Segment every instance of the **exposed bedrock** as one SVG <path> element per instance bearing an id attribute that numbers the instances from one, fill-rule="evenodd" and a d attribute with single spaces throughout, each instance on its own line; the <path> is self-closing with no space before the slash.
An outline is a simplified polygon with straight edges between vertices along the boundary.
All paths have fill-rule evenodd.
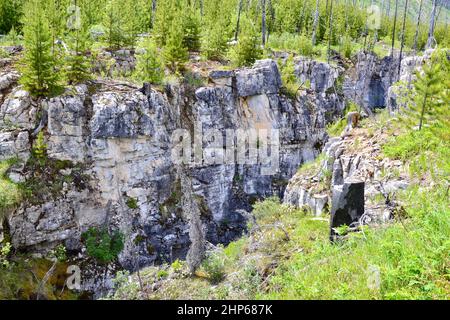
<path id="1" fill-rule="evenodd" d="M 240 210 L 250 210 L 253 201 L 273 195 L 283 196 L 286 185 L 301 163 L 315 158 L 328 138 L 324 130 L 328 123 L 342 115 L 343 99 L 335 92 L 327 90 L 332 87 L 339 73 L 325 63 L 315 68 L 321 72 L 299 72 L 299 76 L 307 77 L 316 90 L 292 100 L 280 93 L 282 83 L 276 62 L 269 60 L 257 61 L 253 68 L 230 71 L 212 71 L 209 86 L 194 89 L 176 85 L 169 86 L 162 92 L 145 85 L 143 89 L 129 87 L 119 83 L 93 82 L 87 85 L 80 85 L 60 96 L 36 102 L 18 87 L 11 88 L 0 108 L 0 147 L 2 159 L 18 156 L 24 161 L 28 159 L 36 128 L 43 124 L 48 158 L 66 164 L 48 183 L 59 181 L 52 194 L 44 194 L 32 202 L 24 201 L 18 209 L 9 216 L 8 223 L 14 247 L 36 253 L 44 253 L 62 243 L 70 250 L 83 254 L 85 249 L 79 236 L 90 227 L 120 230 L 125 236 L 125 248 L 119 257 L 120 264 L 129 269 L 185 257 L 190 244 L 188 215 L 181 201 L 183 188 L 171 155 L 179 140 L 173 139 L 179 129 L 185 129 L 194 143 L 194 133 L 202 132 L 203 159 L 185 166 L 195 200 L 200 212 L 206 240 L 212 243 L 226 243 L 242 234 L 246 223 Z M 223 151 L 227 141 L 227 131 L 235 132 L 240 130 L 279 130 L 279 154 L 276 165 L 267 174 L 262 174 L 268 160 L 258 151 L 255 157 L 257 163 L 214 162 L 215 157 Z M 9 170 L 21 179 L 28 179 L 30 174 L 23 165 Z M 213 139 L 209 133 L 211 129 L 216 130 Z M 258 141 L 258 150 L 263 148 Z"/>

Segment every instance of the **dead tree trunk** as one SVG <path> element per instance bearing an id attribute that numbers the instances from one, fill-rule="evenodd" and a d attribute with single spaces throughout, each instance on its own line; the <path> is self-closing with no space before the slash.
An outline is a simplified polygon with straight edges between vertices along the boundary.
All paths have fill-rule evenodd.
<path id="1" fill-rule="evenodd" d="M 178 176 L 180 177 L 182 193 L 182 203 L 183 213 L 185 217 L 189 222 L 189 236 L 191 243 L 186 259 L 191 275 L 193 274 L 201 264 L 205 255 L 206 247 L 205 238 L 201 218 L 200 210 L 196 199 L 193 192 L 192 181 L 181 164 L 178 168 Z"/>
<path id="2" fill-rule="evenodd" d="M 316 0 L 316 6 L 313 25 L 312 41 L 312 45 L 315 46 L 316 42 L 316 38 L 317 28 L 319 17 L 319 5 L 320 1 L 318 0 Z"/>
<path id="3" fill-rule="evenodd" d="M 155 19 L 156 11 L 156 4 L 157 6 L 156 0 L 152 0 L 152 4 L 151 11 L 152 9 L 151 22 L 152 27 L 153 29 Z"/>
<path id="4" fill-rule="evenodd" d="M 236 27 L 234 40 L 237 41 L 238 39 L 239 30 L 240 26 L 240 19 L 242 10 L 243 0 L 239 0 L 238 7 L 238 11 L 237 22 Z"/>
<path id="5" fill-rule="evenodd" d="M 419 9 L 416 26 L 415 34 L 414 38 L 414 42 L 413 49 L 415 53 L 417 50 L 417 45 L 419 32 L 421 16 L 423 4 L 423 0 L 420 1 Z"/>
<path id="6" fill-rule="evenodd" d="M 398 0 L 396 0 L 395 3 L 394 23 L 393 27 L 392 38 L 391 53 L 391 57 L 393 57 L 394 53 L 395 40 L 396 32 L 397 12 L 398 14 Z"/>
<path id="7" fill-rule="evenodd" d="M 403 50 L 404 46 L 405 34 L 405 29 L 406 19 L 408 7 L 408 0 L 406 0 L 405 3 L 403 19 L 402 32 L 401 45 L 399 58 L 398 73 L 397 79 L 399 80 L 400 76 L 401 69 L 401 65 Z"/>
<path id="8" fill-rule="evenodd" d="M 333 0 L 331 0 L 330 3 L 330 9 L 329 26 L 329 31 L 328 48 L 328 64 L 330 63 L 331 53 L 331 47 L 332 35 L 333 35 L 332 31 L 333 13 Z"/>
<path id="9" fill-rule="evenodd" d="M 265 46 L 266 42 L 266 0 L 261 0 L 262 10 L 262 45 Z"/>
<path id="10" fill-rule="evenodd" d="M 430 19 L 429 30 L 428 34 L 428 38 L 426 46 L 427 49 L 431 48 L 433 44 L 434 40 L 434 35 L 435 21 L 437 4 L 437 0 L 433 0 L 433 4 Z"/>

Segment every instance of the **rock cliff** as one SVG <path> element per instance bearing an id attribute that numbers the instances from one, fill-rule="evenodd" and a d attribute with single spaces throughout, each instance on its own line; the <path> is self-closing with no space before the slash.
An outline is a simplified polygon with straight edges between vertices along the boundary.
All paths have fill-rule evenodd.
<path id="1" fill-rule="evenodd" d="M 63 95 L 50 99 L 34 100 L 16 84 L 17 74 L 9 72 L 1 75 L 2 101 L 0 109 L 0 160 L 16 157 L 21 160 L 8 171 L 9 178 L 28 187 L 34 196 L 25 200 L 5 220 L 14 248 L 35 253 L 45 254 L 59 244 L 64 244 L 69 251 L 85 257 L 85 248 L 80 238 L 82 233 L 91 227 L 119 230 L 125 237 L 125 248 L 119 256 L 120 265 L 129 269 L 185 257 L 190 245 L 188 214 L 182 204 L 182 188 L 179 174 L 173 162 L 174 137 L 179 129 L 192 134 L 202 132 L 200 146 L 207 157 L 184 166 L 190 179 L 195 202 L 200 212 L 206 240 L 212 243 L 226 243 L 242 234 L 246 223 L 239 210 L 249 210 L 255 200 L 273 195 L 282 196 L 286 185 L 301 163 L 314 159 L 327 139 L 325 128 L 327 124 L 341 115 L 344 105 L 337 93 L 327 91 L 337 78 L 337 71 L 324 64 L 315 68 L 321 72 L 307 72 L 304 66 L 299 67 L 299 76 L 308 78 L 314 86 L 314 93 L 301 94 L 294 101 L 281 94 L 281 80 L 277 65 L 273 60 L 257 61 L 253 68 L 230 71 L 211 71 L 208 86 L 196 88 L 186 84 L 167 85 L 162 91 L 147 85 L 140 89 L 131 84 L 111 81 L 95 81 L 69 89 Z M 219 152 L 225 148 L 226 132 L 240 130 L 278 131 L 279 138 L 278 145 L 279 159 L 272 173 L 262 174 L 265 159 L 258 152 L 255 160 L 242 163 L 214 161 L 214 155 L 206 153 L 212 150 Z M 31 163 L 30 156 L 39 130 L 44 133 L 48 160 L 52 169 L 35 170 L 36 164 Z M 213 129 L 216 134 L 215 149 L 208 149 L 214 139 L 206 133 Z"/>

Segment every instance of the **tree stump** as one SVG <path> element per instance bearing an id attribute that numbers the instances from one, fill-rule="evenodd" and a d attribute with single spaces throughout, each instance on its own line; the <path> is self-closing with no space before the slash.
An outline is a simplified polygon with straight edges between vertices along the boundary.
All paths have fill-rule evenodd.
<path id="1" fill-rule="evenodd" d="M 365 182 L 347 182 L 342 185 L 334 186 L 333 191 L 330 225 L 330 240 L 333 242 L 340 237 L 334 229 L 345 225 L 350 226 L 356 222 L 358 222 L 360 218 L 364 213 L 365 210 L 364 205 L 365 200 L 364 197 Z"/>

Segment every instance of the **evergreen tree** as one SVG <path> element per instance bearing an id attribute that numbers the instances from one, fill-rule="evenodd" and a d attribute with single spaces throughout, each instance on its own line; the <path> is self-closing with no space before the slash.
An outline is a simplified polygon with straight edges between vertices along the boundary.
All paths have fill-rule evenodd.
<path id="1" fill-rule="evenodd" d="M 450 70 L 450 64 L 445 52 L 436 52 L 432 57 L 430 62 L 424 65 L 422 72 L 417 72 L 417 78 L 413 85 L 414 91 L 412 94 L 414 98 L 409 104 L 402 120 L 412 126 L 418 125 L 418 129 L 421 130 L 426 122 L 438 124 L 449 120 L 449 97 L 450 83 L 448 77 Z"/>
<path id="2" fill-rule="evenodd" d="M 230 35 L 228 31 L 228 22 L 224 9 L 217 0 L 211 0 L 207 5 L 205 14 L 203 18 L 204 23 L 203 24 L 202 41 L 201 46 L 203 54 L 207 59 L 216 60 L 221 60 L 226 55 L 228 47 L 227 45 L 228 39 Z"/>
<path id="3" fill-rule="evenodd" d="M 158 84 L 162 83 L 164 76 L 164 65 L 157 47 L 155 42 L 152 40 L 147 40 L 145 44 L 146 52 L 137 56 L 137 63 L 136 67 L 135 76 L 138 80 L 154 84 Z"/>
<path id="4" fill-rule="evenodd" d="M 168 68 L 173 72 L 179 73 L 184 69 L 184 65 L 186 61 L 188 61 L 189 56 L 187 47 L 184 44 L 184 34 L 183 23 L 180 15 L 173 19 L 169 30 L 167 40 L 163 50 L 163 54 L 165 62 Z"/>
<path id="5" fill-rule="evenodd" d="M 183 41 L 184 46 L 190 51 L 200 51 L 200 23 L 199 18 L 197 14 L 193 8 L 189 8 L 183 16 L 183 30 L 184 34 Z"/>
<path id="6" fill-rule="evenodd" d="M 39 96 L 48 96 L 54 94 L 57 88 L 59 78 L 57 72 L 55 72 L 55 61 L 51 51 L 52 47 L 51 36 L 48 20 L 43 9 L 43 0 L 30 0 L 26 5 L 24 10 L 25 14 L 23 22 L 24 28 L 24 38 L 25 52 L 21 62 L 20 68 L 22 75 L 20 82 L 32 95 Z"/>
<path id="7" fill-rule="evenodd" d="M 66 15 L 66 11 L 69 6 L 69 2 L 64 0 L 45 0 L 44 2 L 45 6 L 44 7 L 48 18 L 50 31 L 51 35 L 52 49 L 52 53 L 55 59 L 59 58 L 59 53 L 56 47 L 57 45 L 57 40 L 61 39 L 64 30 L 64 26 Z"/>
<path id="8" fill-rule="evenodd" d="M 12 27 L 14 27 L 19 30 L 21 26 L 22 8 L 23 4 L 23 0 L 0 0 L 0 34 L 8 34 Z"/>
<path id="9" fill-rule="evenodd" d="M 237 44 L 233 49 L 232 58 L 235 64 L 239 66 L 250 66 L 258 59 L 262 56 L 263 51 L 260 45 L 259 36 L 255 26 L 251 20 L 246 16 L 242 16 L 242 30 L 241 35 Z"/>
<path id="10" fill-rule="evenodd" d="M 146 22 L 146 18 L 143 14 L 146 10 L 144 3 L 140 0 L 126 0 L 121 2 L 122 10 L 120 10 L 122 14 L 122 19 L 123 45 L 129 46 L 130 48 L 134 49 L 138 38 L 139 33 L 143 32 L 146 29 L 144 25 Z"/>
<path id="11" fill-rule="evenodd" d="M 17 45 L 19 42 L 19 35 L 16 30 L 15 26 L 12 26 L 12 27 L 7 36 L 7 40 L 10 41 L 13 46 Z"/>
<path id="12" fill-rule="evenodd" d="M 157 3 L 154 21 L 153 30 L 153 34 L 158 46 L 162 47 L 165 46 L 169 33 L 169 29 L 172 24 L 172 21 L 174 17 L 174 11 L 178 11 L 178 8 L 174 0 L 158 0 Z"/>
<path id="13" fill-rule="evenodd" d="M 122 19 L 121 4 L 120 0 L 108 0 L 105 8 L 105 12 L 103 22 L 107 30 L 106 34 L 106 38 L 110 50 L 120 49 L 124 41 L 124 35 L 125 33 L 123 29 Z"/>
<path id="14" fill-rule="evenodd" d="M 86 17 L 83 13 L 81 8 L 83 8 L 82 3 L 89 0 L 73 0 L 73 5 L 69 9 L 71 12 L 73 20 L 69 19 L 67 24 L 68 34 L 66 38 L 70 51 L 66 59 L 66 76 L 69 83 L 74 84 L 79 83 L 90 78 L 89 62 L 85 55 L 88 41 L 88 30 Z"/>

